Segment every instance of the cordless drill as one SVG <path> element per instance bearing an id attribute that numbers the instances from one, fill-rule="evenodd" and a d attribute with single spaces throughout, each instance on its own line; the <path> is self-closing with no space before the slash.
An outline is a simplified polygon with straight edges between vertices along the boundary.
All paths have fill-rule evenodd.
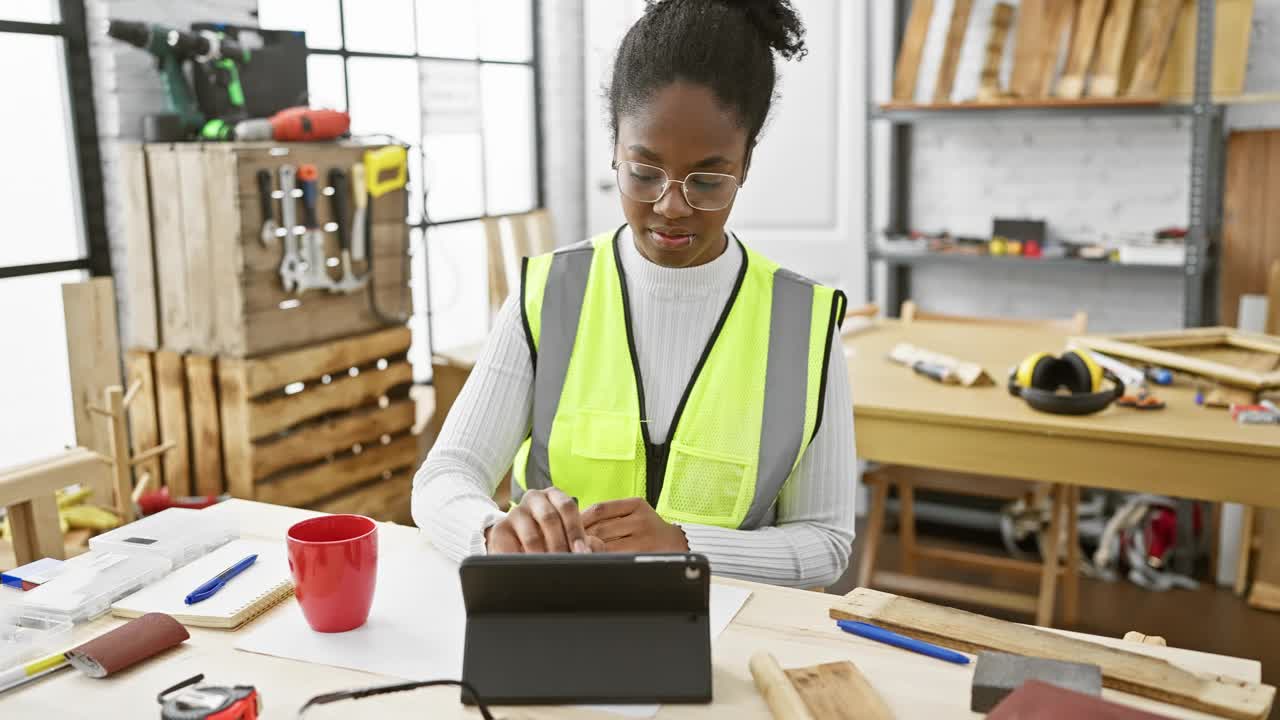
<path id="1" fill-rule="evenodd" d="M 243 113 L 244 95 L 239 78 L 238 63 L 248 61 L 249 54 L 236 43 L 220 34 L 207 31 L 192 33 L 162 25 L 111 19 L 108 29 L 108 35 L 146 51 L 155 57 L 165 92 L 169 113 L 146 116 L 144 120 L 144 136 L 146 140 L 160 142 L 183 140 L 199 134 L 206 124 L 206 119 L 199 109 L 183 69 L 183 64 L 191 60 L 196 66 L 196 71 L 213 73 L 218 84 L 226 87 L 231 105 Z"/>

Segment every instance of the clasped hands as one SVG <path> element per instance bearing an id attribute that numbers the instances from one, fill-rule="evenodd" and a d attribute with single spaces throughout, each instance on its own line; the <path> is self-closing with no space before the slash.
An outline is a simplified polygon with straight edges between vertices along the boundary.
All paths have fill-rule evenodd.
<path id="1" fill-rule="evenodd" d="M 528 490 L 505 518 L 484 531 L 488 553 L 607 552 L 683 552 L 689 549 L 683 530 L 663 520 L 643 498 L 631 498 L 602 502 L 580 511 L 576 501 L 558 488 Z"/>

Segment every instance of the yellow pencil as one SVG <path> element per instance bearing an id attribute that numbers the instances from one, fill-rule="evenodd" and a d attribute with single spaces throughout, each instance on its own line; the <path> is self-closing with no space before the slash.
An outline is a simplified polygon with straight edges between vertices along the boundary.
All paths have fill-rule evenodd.
<path id="1" fill-rule="evenodd" d="M 68 665 L 68 661 L 63 653 L 58 653 L 0 673 L 0 692 L 3 692 L 60 669 Z"/>

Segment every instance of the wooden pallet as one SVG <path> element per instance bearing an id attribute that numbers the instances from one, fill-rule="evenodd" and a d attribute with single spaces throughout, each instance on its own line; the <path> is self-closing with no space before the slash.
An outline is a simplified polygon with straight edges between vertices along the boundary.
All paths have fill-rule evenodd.
<path id="1" fill-rule="evenodd" d="M 418 441 L 411 431 L 415 420 L 414 405 L 408 394 L 414 375 L 406 357 L 412 334 L 403 326 L 258 359 L 218 358 L 217 375 L 223 455 L 228 491 L 236 497 L 328 511 L 358 512 L 380 519 L 407 521 L 412 472 L 418 462 Z"/>
<path id="2" fill-rule="evenodd" d="M 121 153 L 131 192 L 126 204 L 123 234 L 129 246 L 130 282 L 126 289 L 132 311 L 126 326 L 126 345 L 133 348 L 236 357 L 259 356 L 376 330 L 385 324 L 373 309 L 366 289 L 344 295 L 315 290 L 299 295 L 284 292 L 278 273 L 283 251 L 281 239 L 264 245 L 259 238 L 263 221 L 255 173 L 265 168 L 275 177 L 280 165 L 312 163 L 318 167 L 322 193 L 331 168 L 350 169 L 372 146 L 353 143 L 180 143 L 123 146 Z M 408 237 L 406 192 L 401 188 L 382 196 L 369 205 L 371 236 L 369 250 L 378 307 L 386 315 L 408 316 L 413 307 L 406 279 Z M 329 196 L 318 197 L 318 220 L 322 227 L 335 219 Z M 337 232 L 325 229 L 325 257 L 332 263 L 339 256 Z M 370 270 L 369 262 L 355 262 L 357 275 Z M 275 219 L 280 220 L 280 199 L 272 203 Z M 330 267 L 330 276 L 339 277 L 340 268 Z"/>
<path id="3" fill-rule="evenodd" d="M 140 465 L 138 474 L 151 472 L 154 488 L 163 483 L 175 495 L 215 495 L 227 492 L 237 497 L 332 512 L 348 512 L 407 523 L 411 479 L 418 460 L 418 439 L 413 434 L 414 404 L 407 394 L 414 374 L 406 356 L 412 336 L 407 327 L 398 327 L 256 359 L 134 350 L 127 353 L 126 364 L 130 381 L 141 380 L 138 396 L 129 410 L 135 448 L 171 441 L 175 446 L 158 465 Z"/>

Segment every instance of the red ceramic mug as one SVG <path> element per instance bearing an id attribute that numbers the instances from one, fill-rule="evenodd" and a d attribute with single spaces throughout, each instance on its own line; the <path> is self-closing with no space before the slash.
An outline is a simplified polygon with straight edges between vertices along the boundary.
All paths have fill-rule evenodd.
<path id="1" fill-rule="evenodd" d="M 377 571 L 377 529 L 374 520 L 356 515 L 327 515 L 295 523 L 287 533 L 288 561 L 295 584 L 295 593 L 306 620 L 313 630 L 327 633 L 342 632 L 358 628 L 366 622 L 373 601 Z"/>

